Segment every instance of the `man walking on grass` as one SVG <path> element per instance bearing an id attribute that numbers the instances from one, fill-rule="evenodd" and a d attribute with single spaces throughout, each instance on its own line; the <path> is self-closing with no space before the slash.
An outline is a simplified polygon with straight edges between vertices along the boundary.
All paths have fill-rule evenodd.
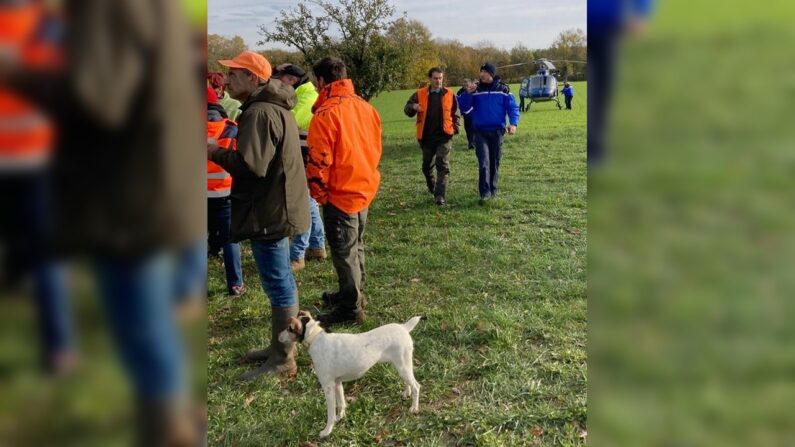
<path id="1" fill-rule="evenodd" d="M 496 75 L 496 67 L 492 64 L 487 62 L 481 67 L 480 76 L 480 83 L 475 87 L 470 87 L 466 90 L 470 93 L 459 96 L 460 106 L 463 110 L 472 109 L 473 125 L 475 136 L 476 153 L 479 164 L 479 188 L 481 204 L 495 196 L 498 189 L 498 173 L 502 152 L 503 137 L 506 131 L 510 135 L 515 134 L 519 119 L 519 108 L 507 85 L 501 82 L 500 78 Z M 506 116 L 510 123 L 506 130 Z"/>
<path id="2" fill-rule="evenodd" d="M 445 196 L 447 183 L 450 171 L 450 156 L 452 149 L 452 141 L 453 135 L 459 133 L 459 122 L 460 114 L 456 97 L 451 90 L 443 87 L 444 72 L 438 67 L 430 68 L 428 73 L 429 85 L 420 89 L 410 97 L 404 108 L 404 113 L 410 117 L 416 116 L 416 135 L 423 153 L 422 170 L 425 177 L 428 190 L 434 197 L 437 205 L 442 206 L 446 203 Z M 434 164 L 436 169 L 436 177 L 433 171 Z"/>

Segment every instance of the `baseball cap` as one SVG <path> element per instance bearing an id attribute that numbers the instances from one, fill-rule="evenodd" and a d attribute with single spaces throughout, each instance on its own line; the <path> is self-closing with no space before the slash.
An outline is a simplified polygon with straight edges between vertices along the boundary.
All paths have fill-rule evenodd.
<path id="1" fill-rule="evenodd" d="M 300 67 L 296 65 L 290 64 L 282 64 L 277 66 L 272 76 L 278 78 L 285 74 L 294 76 L 299 78 L 303 78 L 307 73 Z"/>
<path id="2" fill-rule="evenodd" d="M 244 51 L 230 60 L 219 60 L 218 64 L 231 68 L 236 68 L 245 69 L 256 75 L 262 80 L 266 81 L 271 77 L 272 71 L 271 65 L 265 57 L 257 53 L 250 51 Z"/>

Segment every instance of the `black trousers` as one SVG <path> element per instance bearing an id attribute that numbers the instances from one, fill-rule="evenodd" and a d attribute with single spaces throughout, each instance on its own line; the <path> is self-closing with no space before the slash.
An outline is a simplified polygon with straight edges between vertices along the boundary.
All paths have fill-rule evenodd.
<path id="1" fill-rule="evenodd" d="M 587 56 L 588 68 L 587 147 L 588 166 L 596 166 L 605 155 L 606 133 L 609 124 L 607 120 L 613 90 L 615 65 L 617 54 L 617 44 L 621 34 L 619 29 L 596 30 L 588 34 L 588 52 Z"/>

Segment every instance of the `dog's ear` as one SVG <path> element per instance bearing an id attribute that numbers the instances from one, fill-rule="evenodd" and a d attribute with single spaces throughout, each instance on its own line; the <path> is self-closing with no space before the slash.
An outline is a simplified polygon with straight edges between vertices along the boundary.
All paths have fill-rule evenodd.
<path id="1" fill-rule="evenodd" d="M 288 321 L 288 330 L 293 333 L 296 334 L 301 334 L 303 330 L 303 325 L 301 321 L 299 319 L 291 317 Z"/>
<path id="2" fill-rule="evenodd" d="M 304 310 L 300 310 L 297 315 L 298 318 L 305 317 L 312 319 L 312 317 L 310 313 L 308 311 Z"/>

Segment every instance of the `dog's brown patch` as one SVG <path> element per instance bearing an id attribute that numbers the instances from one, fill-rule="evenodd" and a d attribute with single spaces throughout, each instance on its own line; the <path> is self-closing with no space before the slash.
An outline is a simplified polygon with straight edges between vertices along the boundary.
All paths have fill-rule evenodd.
<path id="1" fill-rule="evenodd" d="M 301 334 L 303 329 L 303 326 L 300 320 L 296 318 L 292 317 L 288 319 L 288 327 L 289 331 L 295 334 Z"/>
<path id="2" fill-rule="evenodd" d="M 303 317 L 307 317 L 311 319 L 312 317 L 310 313 L 308 311 L 304 310 L 300 310 L 297 315 L 298 318 Z"/>

